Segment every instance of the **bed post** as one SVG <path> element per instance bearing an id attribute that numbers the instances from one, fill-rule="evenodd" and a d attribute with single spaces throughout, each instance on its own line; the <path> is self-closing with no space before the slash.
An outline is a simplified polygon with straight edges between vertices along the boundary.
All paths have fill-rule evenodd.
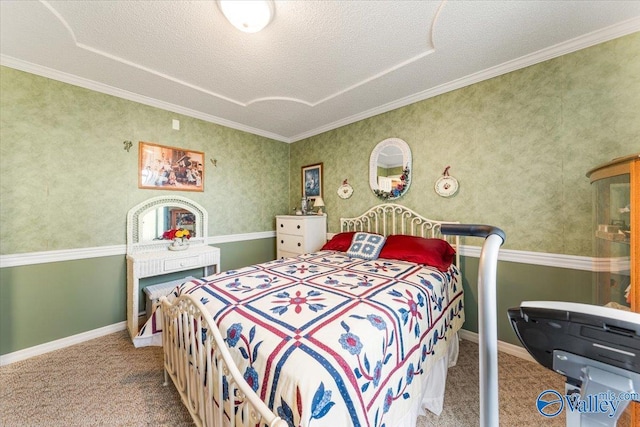
<path id="1" fill-rule="evenodd" d="M 190 295 L 181 295 L 172 303 L 164 296 L 160 298 L 162 313 L 165 382 L 170 376 L 196 425 L 207 427 L 221 426 L 228 420 L 230 426 L 241 425 L 245 426 L 264 425 L 271 427 L 287 427 L 287 423 L 274 413 L 254 392 L 236 366 L 217 326 L 202 303 Z M 223 377 L 226 377 L 230 398 L 224 399 Z M 242 423 L 238 418 L 240 413 L 245 415 Z"/>

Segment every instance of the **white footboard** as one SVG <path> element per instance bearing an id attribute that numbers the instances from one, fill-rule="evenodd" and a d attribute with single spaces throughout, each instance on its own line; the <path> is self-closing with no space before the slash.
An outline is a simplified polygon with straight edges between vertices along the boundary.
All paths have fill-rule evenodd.
<path id="1" fill-rule="evenodd" d="M 163 296 L 161 301 L 163 317 L 163 342 L 165 377 L 170 376 L 192 416 L 197 426 L 247 426 L 266 425 L 272 427 L 287 427 L 287 423 L 273 413 L 251 388 L 235 365 L 217 326 L 204 306 L 189 295 L 181 295 L 172 304 Z M 223 396 L 233 396 L 225 400 Z"/>

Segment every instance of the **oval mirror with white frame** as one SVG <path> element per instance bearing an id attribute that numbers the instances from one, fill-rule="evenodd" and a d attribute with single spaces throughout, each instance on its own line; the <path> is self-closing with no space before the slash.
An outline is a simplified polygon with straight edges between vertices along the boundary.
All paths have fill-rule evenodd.
<path id="1" fill-rule="evenodd" d="M 147 200 L 130 209 L 127 218 L 127 253 L 135 253 L 162 250 L 166 250 L 172 242 L 163 238 L 164 232 L 179 228 L 189 230 L 190 235 L 189 246 L 206 245 L 208 217 L 207 211 L 199 204 L 187 198 L 180 196 L 159 196 Z"/>
<path id="2" fill-rule="evenodd" d="M 370 162 L 370 186 L 372 190 L 380 199 L 387 200 L 394 200 L 404 195 L 408 190 L 411 182 L 410 175 L 412 164 L 412 158 L 411 151 L 408 145 L 404 140 L 397 138 L 389 138 L 378 143 L 371 153 Z"/>

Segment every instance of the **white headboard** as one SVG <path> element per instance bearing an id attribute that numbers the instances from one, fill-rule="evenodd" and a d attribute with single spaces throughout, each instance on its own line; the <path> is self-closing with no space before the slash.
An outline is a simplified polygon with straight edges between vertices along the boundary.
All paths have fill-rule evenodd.
<path id="1" fill-rule="evenodd" d="M 427 238 L 439 238 L 448 241 L 456 251 L 456 265 L 460 268 L 459 241 L 459 236 L 443 236 L 440 229 L 441 224 L 456 224 L 460 222 L 456 221 L 439 221 L 426 218 L 410 209 L 400 205 L 391 203 L 387 203 L 374 206 L 364 213 L 359 216 L 351 218 L 340 218 L 340 224 L 341 232 L 352 231 L 362 231 L 380 234 L 385 236 L 398 234 L 416 236 Z"/>

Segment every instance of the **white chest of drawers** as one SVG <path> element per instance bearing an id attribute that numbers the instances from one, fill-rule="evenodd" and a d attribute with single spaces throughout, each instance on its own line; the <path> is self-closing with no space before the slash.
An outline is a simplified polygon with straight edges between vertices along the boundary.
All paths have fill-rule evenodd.
<path id="1" fill-rule="evenodd" d="M 277 252 L 277 258 L 294 257 L 301 254 L 317 251 L 326 243 L 326 216 L 322 215 L 310 215 L 306 216 L 286 215 L 276 216 Z"/>

